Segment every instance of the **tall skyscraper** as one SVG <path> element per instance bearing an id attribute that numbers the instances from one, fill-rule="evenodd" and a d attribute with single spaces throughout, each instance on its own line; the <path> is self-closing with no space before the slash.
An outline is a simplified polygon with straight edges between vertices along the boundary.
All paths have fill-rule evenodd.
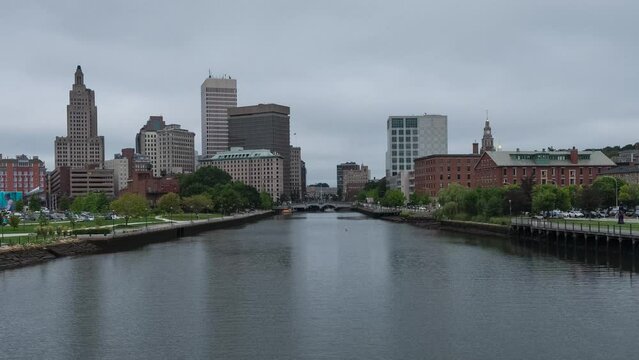
<path id="1" fill-rule="evenodd" d="M 202 145 L 201 154 L 204 156 L 211 156 L 220 151 L 225 151 L 229 149 L 229 141 L 228 116 L 227 109 L 233 107 L 237 107 L 237 85 L 236 80 L 229 77 L 216 78 L 210 76 L 201 84 L 201 127 Z"/>
<path id="2" fill-rule="evenodd" d="M 423 115 L 421 116 L 390 116 L 387 120 L 387 141 L 386 164 L 386 176 L 395 176 L 404 171 L 413 171 L 414 158 L 437 154 L 446 154 L 448 150 L 447 143 L 447 115 Z"/>
<path id="3" fill-rule="evenodd" d="M 258 104 L 260 105 L 237 107 L 228 109 L 229 119 L 229 146 L 234 147 L 241 147 L 245 149 L 266 149 L 276 153 L 284 158 L 283 174 L 284 184 L 284 194 L 290 197 L 291 191 L 291 181 L 290 174 L 291 158 L 290 153 L 291 149 L 290 142 L 290 107 L 274 104 Z"/>
<path id="4" fill-rule="evenodd" d="M 104 136 L 98 136 L 97 125 L 97 108 L 95 104 L 95 94 L 93 90 L 87 88 L 84 83 L 84 76 L 81 68 L 78 64 L 75 74 L 75 81 L 69 94 L 70 100 L 67 110 L 67 136 L 61 137 L 56 137 L 55 144 L 55 167 L 67 166 L 70 167 L 83 167 L 87 166 L 102 167 L 104 163 Z"/>

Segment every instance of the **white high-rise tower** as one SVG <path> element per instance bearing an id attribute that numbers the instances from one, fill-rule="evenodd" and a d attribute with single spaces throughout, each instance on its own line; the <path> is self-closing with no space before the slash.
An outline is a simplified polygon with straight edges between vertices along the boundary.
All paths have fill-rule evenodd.
<path id="1" fill-rule="evenodd" d="M 227 110 L 228 108 L 237 106 L 237 85 L 236 80 L 226 76 L 219 78 L 209 76 L 201 85 L 201 127 L 202 145 L 201 154 L 206 157 L 211 156 L 218 152 L 228 150 L 229 144 L 228 117 Z"/>

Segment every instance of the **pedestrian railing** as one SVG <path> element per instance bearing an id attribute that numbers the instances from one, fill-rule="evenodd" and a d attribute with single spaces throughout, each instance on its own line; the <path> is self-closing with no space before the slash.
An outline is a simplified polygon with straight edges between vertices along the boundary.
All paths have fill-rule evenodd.
<path id="1" fill-rule="evenodd" d="M 639 224 L 634 224 L 634 230 L 632 223 L 621 224 L 617 224 L 605 221 L 598 221 L 595 223 L 591 221 L 585 220 L 583 222 L 579 221 L 555 220 L 539 219 L 524 217 L 515 217 L 511 219 L 511 225 L 528 226 L 535 229 L 547 230 L 568 231 L 602 235 L 639 236 Z"/>

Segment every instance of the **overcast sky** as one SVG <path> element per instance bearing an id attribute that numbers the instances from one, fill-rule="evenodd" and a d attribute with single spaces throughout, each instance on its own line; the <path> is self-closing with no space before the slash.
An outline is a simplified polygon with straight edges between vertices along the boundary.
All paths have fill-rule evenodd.
<path id="1" fill-rule="evenodd" d="M 99 133 L 105 137 L 107 159 L 124 147 L 134 147 L 135 134 L 151 115 L 163 115 L 168 123 L 177 123 L 196 133 L 196 149 L 200 151 L 200 86 L 210 68 L 215 75 L 229 74 L 238 80 L 238 105 L 273 102 L 291 106 L 291 142 L 302 147 L 302 156 L 307 165 L 309 184 L 321 181 L 335 185 L 335 164 L 347 161 L 365 162 L 377 178 L 384 176 L 385 124 L 388 115 L 432 113 L 448 115 L 449 153 L 470 152 L 472 142 L 480 139 L 487 108 L 496 142 L 505 149 L 540 149 L 548 146 L 585 148 L 639 142 L 639 21 L 639 1 L 511 1 L 373 1 L 240 0 L 224 1 L 147 1 L 3 0 L 0 15 L 0 154 L 39 155 L 52 171 L 55 136 L 66 136 L 66 107 L 76 65 L 82 65 L 87 86 L 96 92 Z"/>

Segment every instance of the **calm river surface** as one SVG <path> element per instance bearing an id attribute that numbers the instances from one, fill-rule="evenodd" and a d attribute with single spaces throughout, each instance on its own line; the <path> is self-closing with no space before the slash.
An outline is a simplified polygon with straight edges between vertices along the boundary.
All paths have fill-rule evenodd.
<path id="1" fill-rule="evenodd" d="M 366 218 L 356 213 L 310 213 L 269 219 L 239 228 L 215 231 L 175 242 L 149 246 L 137 251 L 57 260 L 43 265 L 0 272 L 0 358 L 84 359 L 107 358 L 195 359 L 199 358 L 240 359 L 636 359 L 639 353 L 639 282 L 627 272 L 568 261 L 520 249 L 505 240 L 478 239 L 473 236 L 450 234 Z"/>

